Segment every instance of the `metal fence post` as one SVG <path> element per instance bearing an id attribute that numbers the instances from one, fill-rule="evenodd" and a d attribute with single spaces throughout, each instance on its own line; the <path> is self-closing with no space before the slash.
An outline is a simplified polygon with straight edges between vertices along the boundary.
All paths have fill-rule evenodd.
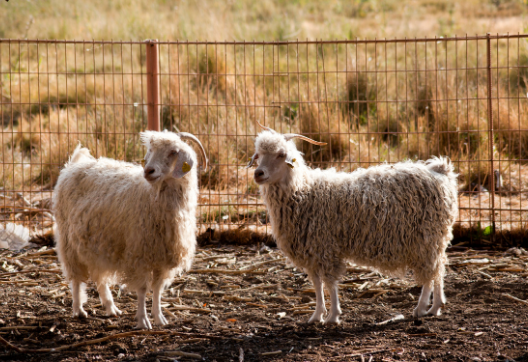
<path id="1" fill-rule="evenodd" d="M 160 131 L 160 120 L 159 77 L 159 57 L 158 44 L 157 40 L 146 40 L 146 63 L 147 85 L 147 98 L 148 120 L 147 130 Z"/>
<path id="2" fill-rule="evenodd" d="M 491 218 L 492 226 L 491 241 L 493 242 L 495 239 L 496 228 L 495 221 L 495 188 L 494 165 L 494 142 L 492 98 L 492 90 L 491 67 L 491 38 L 490 33 L 487 33 L 487 91 L 488 113 L 488 122 L 489 152 L 490 172 L 489 176 L 490 180 L 490 184 L 491 210 Z"/>

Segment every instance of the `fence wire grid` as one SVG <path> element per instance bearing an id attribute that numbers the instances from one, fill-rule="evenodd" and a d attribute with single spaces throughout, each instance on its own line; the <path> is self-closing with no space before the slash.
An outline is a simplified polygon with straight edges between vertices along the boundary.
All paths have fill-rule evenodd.
<path id="1" fill-rule="evenodd" d="M 459 174 L 459 215 L 456 225 L 456 236 L 470 239 L 510 242 L 528 236 L 528 35 L 488 35 L 467 37 L 377 40 L 260 42 L 173 42 L 0 40 L 1 133 L 0 228 L 10 223 L 23 224 L 33 233 L 44 232 L 52 226 L 51 197 L 59 172 L 79 141 L 95 155 L 140 163 L 145 151 L 139 141 L 139 131 L 152 128 L 191 132 L 202 141 L 210 161 L 210 169 L 200 174 L 201 192 L 197 217 L 201 233 L 207 229 L 244 229 L 269 232 L 269 221 L 251 173 L 245 166 L 254 149 L 253 141 L 258 131 L 256 120 L 281 132 L 296 132 L 329 144 L 323 148 L 297 141 L 309 165 L 324 168 L 332 167 L 348 172 L 385 162 L 393 163 L 408 159 L 424 160 L 434 155 L 449 155 Z"/>

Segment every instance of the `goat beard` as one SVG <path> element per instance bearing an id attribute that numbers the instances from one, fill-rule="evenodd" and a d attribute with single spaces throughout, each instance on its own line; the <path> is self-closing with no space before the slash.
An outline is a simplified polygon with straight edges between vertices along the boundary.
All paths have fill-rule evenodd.
<path id="1" fill-rule="evenodd" d="M 155 188 L 155 197 L 154 201 L 158 201 L 162 190 L 162 186 L 163 182 L 159 182 L 154 186 Z"/>

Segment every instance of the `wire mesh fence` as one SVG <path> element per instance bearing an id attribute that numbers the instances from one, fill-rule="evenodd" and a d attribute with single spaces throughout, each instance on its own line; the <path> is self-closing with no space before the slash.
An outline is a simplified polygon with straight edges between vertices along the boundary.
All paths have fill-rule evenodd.
<path id="1" fill-rule="evenodd" d="M 258 132 L 256 120 L 281 132 L 296 132 L 329 144 L 323 147 L 297 143 L 311 167 L 333 167 L 346 172 L 384 162 L 393 163 L 408 159 L 423 160 L 435 155 L 448 155 L 459 173 L 459 215 L 456 231 L 458 237 L 489 240 L 496 238 L 509 242 L 528 235 L 528 35 L 487 35 L 470 37 L 378 40 L 265 42 L 151 42 L 0 40 L 1 134 L 0 220 L 4 226 L 9 223 L 26 224 L 34 234 L 52 227 L 51 194 L 61 168 L 78 142 L 89 148 L 92 154 L 140 163 L 145 151 L 139 142 L 139 132 L 153 125 L 147 120 L 159 112 L 160 129 L 191 132 L 202 141 L 210 159 L 210 168 L 200 176 L 201 192 L 197 217 L 201 229 L 247 229 L 266 232 L 269 221 L 250 170 L 244 168 L 253 151 L 253 140 Z M 156 50 L 155 67 L 147 66 L 150 46 Z M 148 77 L 157 79 L 153 90 Z"/>

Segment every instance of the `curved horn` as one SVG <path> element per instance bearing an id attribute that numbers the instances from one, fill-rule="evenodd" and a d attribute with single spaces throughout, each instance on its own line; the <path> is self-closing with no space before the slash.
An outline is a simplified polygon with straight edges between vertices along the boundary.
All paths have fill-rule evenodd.
<path id="1" fill-rule="evenodd" d="M 259 123 L 261 122 L 256 121 L 259 126 L 265 130 L 273 132 L 275 132 L 274 130 L 268 127 L 264 126 L 261 124 Z"/>
<path id="2" fill-rule="evenodd" d="M 287 141 L 288 141 L 295 138 L 299 138 L 310 143 L 321 146 L 327 145 L 327 143 L 323 142 L 319 142 L 302 135 L 290 133 L 291 134 L 285 134 L 283 135 L 286 140 Z"/>
<path id="3" fill-rule="evenodd" d="M 204 169 L 205 172 L 207 170 L 208 162 L 207 158 L 206 153 L 203 146 L 197 137 L 192 134 L 185 132 L 179 132 L 178 135 L 181 139 L 186 139 L 191 140 L 197 143 L 200 147 L 201 152 L 202 152 L 203 163 L 205 164 Z"/>

